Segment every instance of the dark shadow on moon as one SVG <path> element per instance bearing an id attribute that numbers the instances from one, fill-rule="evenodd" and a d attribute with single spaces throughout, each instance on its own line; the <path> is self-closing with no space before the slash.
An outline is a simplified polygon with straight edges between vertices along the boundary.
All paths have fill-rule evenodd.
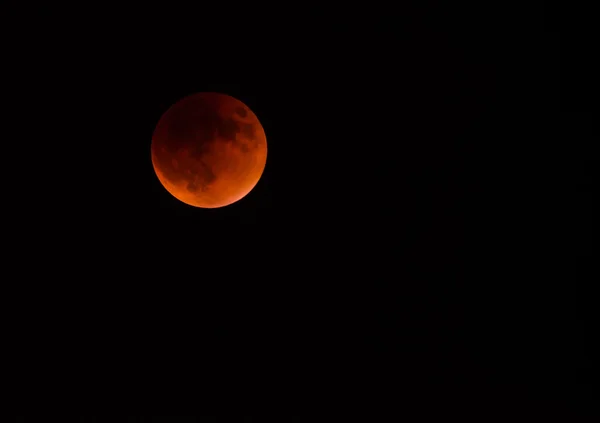
<path id="1" fill-rule="evenodd" d="M 255 125 L 237 121 L 231 117 L 220 115 L 217 107 L 210 102 L 203 98 L 190 98 L 180 104 L 176 104 L 173 109 L 169 111 L 166 117 L 167 121 L 166 127 L 167 137 L 166 148 L 172 154 L 176 154 L 184 148 L 189 148 L 190 157 L 201 160 L 206 153 L 212 149 L 212 145 L 219 138 L 234 142 L 245 154 L 257 146 Z M 234 112 L 243 117 L 248 117 L 248 111 L 243 107 L 237 106 Z M 243 144 L 236 138 L 239 133 L 245 136 L 247 142 Z"/>
<path id="2" fill-rule="evenodd" d="M 187 190 L 192 193 L 200 191 L 204 191 L 208 190 L 209 186 L 216 181 L 217 177 L 210 166 L 203 161 L 198 159 L 197 165 L 191 168 L 191 172 L 194 177 L 194 181 L 189 181 L 187 185 Z"/>
<path id="3" fill-rule="evenodd" d="M 255 142 L 256 142 L 256 138 L 255 136 L 256 132 L 254 126 L 255 125 L 247 124 L 243 124 L 242 128 L 241 129 L 242 134 L 244 135 Z"/>
<path id="4" fill-rule="evenodd" d="M 235 112 L 242 117 L 244 117 L 244 119 L 247 115 L 248 114 L 245 108 L 239 106 L 235 108 Z"/>

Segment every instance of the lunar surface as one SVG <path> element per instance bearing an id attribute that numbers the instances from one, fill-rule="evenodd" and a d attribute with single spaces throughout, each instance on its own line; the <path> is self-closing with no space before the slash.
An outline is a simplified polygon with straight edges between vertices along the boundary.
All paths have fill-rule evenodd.
<path id="1" fill-rule="evenodd" d="M 202 92 L 185 97 L 168 109 L 160 119 L 154 131 L 151 146 L 152 163 L 158 179 L 168 192 L 181 201 L 189 205 L 202 208 L 216 208 L 229 205 L 245 197 L 257 184 L 265 168 L 267 155 L 267 145 L 265 133 L 256 115 L 242 102 L 226 94 Z"/>

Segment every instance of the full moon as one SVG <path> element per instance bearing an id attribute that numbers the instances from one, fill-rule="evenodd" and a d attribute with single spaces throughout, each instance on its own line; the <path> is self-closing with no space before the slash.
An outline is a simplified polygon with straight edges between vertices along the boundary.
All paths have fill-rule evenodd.
<path id="1" fill-rule="evenodd" d="M 239 100 L 227 95 L 218 93 L 202 92 L 185 97 L 170 107 L 159 120 L 152 137 L 151 148 L 152 163 L 157 177 L 166 190 L 177 199 L 189 205 L 202 208 L 217 208 L 226 206 L 236 202 L 244 197 L 256 186 L 265 168 L 267 155 L 267 145 L 265 132 L 257 117 L 251 109 Z"/>

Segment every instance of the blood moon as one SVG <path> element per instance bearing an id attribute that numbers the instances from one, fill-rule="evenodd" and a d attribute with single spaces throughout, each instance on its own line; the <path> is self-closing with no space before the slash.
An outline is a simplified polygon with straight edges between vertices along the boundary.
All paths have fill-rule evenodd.
<path id="1" fill-rule="evenodd" d="M 245 197 L 257 184 L 265 168 L 267 155 L 267 145 L 265 132 L 256 115 L 241 101 L 225 94 L 206 92 L 202 92 L 185 97 L 170 107 L 159 120 L 152 137 L 151 150 L 152 163 L 157 177 L 169 193 L 179 200 L 189 205 L 202 208 L 217 208 L 229 205 Z"/>

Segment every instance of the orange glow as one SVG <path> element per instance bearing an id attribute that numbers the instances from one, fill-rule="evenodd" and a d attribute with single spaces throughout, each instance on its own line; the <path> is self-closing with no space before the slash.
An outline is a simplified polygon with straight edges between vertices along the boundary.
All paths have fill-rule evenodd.
<path id="1" fill-rule="evenodd" d="M 265 168 L 267 153 L 266 135 L 256 115 L 242 102 L 232 97 L 217 93 L 198 93 L 184 98 L 168 109 L 159 121 L 154 132 L 151 145 L 151 156 L 154 169 L 159 180 L 169 193 L 179 200 L 189 205 L 202 208 L 217 208 L 232 204 L 247 195 L 257 184 Z"/>

